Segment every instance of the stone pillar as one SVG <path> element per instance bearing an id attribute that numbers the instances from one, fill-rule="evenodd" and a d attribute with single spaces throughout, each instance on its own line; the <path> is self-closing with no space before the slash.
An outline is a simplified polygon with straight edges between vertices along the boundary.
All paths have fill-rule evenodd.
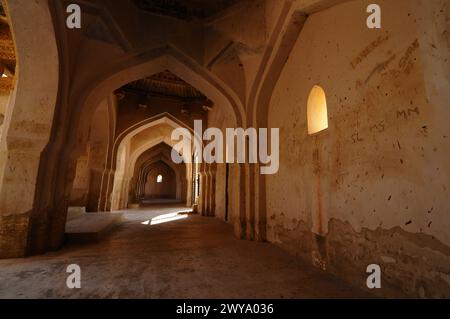
<path id="1" fill-rule="evenodd" d="M 101 198 L 102 173 L 102 172 L 96 169 L 91 169 L 90 172 L 90 180 L 89 191 L 87 200 L 86 211 L 89 212 L 97 212 L 101 209 L 99 209 Z"/>
<path id="2" fill-rule="evenodd" d="M 111 207 L 111 195 L 114 183 L 115 170 L 109 169 L 108 169 L 103 172 L 102 177 L 102 185 L 100 190 L 99 207 L 99 211 L 101 212 L 110 211 Z"/>
<path id="3" fill-rule="evenodd" d="M 210 180 L 209 189 L 209 197 L 208 195 L 209 201 L 209 205 L 208 216 L 214 217 L 215 215 L 215 202 L 216 174 L 216 167 L 211 165 L 210 168 L 209 176 Z"/>
<path id="4" fill-rule="evenodd" d="M 0 258 L 19 257 L 26 255 L 30 228 L 30 220 L 33 209 L 39 165 L 42 151 L 49 141 L 53 116 L 57 98 L 59 70 L 58 53 L 51 15 L 48 6 L 48 1 L 9 0 L 5 2 L 11 23 L 11 30 L 14 35 L 16 54 L 20 63 L 14 90 L 12 94 L 6 111 L 0 143 Z M 30 30 L 34 31 L 30 37 Z"/>

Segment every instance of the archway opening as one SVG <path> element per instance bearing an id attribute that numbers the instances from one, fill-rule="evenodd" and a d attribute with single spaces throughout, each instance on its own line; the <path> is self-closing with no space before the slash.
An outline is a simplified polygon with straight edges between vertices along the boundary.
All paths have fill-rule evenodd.
<path id="1" fill-rule="evenodd" d="M 176 175 L 173 169 L 168 165 L 162 161 L 158 161 L 151 166 L 147 175 L 144 191 L 144 196 L 145 200 L 150 199 L 150 200 L 161 199 L 176 199 Z M 163 174 L 165 178 L 163 180 Z"/>

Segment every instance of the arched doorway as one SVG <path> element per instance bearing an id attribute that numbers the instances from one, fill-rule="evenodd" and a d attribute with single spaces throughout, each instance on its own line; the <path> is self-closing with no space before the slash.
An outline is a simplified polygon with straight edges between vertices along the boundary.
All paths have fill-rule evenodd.
<path id="1" fill-rule="evenodd" d="M 176 200 L 176 192 L 177 182 L 176 175 L 173 169 L 163 161 L 159 161 L 151 165 L 145 177 L 144 193 L 143 196 L 144 197 L 143 201 L 151 200 L 166 199 Z"/>
<path id="2" fill-rule="evenodd" d="M 39 188 L 36 197 L 34 210 L 37 221 L 40 225 L 33 236 L 42 240 L 42 245 L 37 246 L 32 250 L 43 251 L 50 247 L 57 248 L 61 245 L 67 210 L 66 196 L 71 190 L 75 173 L 76 161 L 85 148 L 88 138 L 89 119 L 99 103 L 118 88 L 128 83 L 162 71 L 168 70 L 185 80 L 207 95 L 217 106 L 222 108 L 233 120 L 233 126 L 242 124 L 242 106 L 234 93 L 208 71 L 177 50 L 169 46 L 162 48 L 152 49 L 139 55 L 140 59 L 134 59 L 132 55 L 110 67 L 108 72 L 98 75 L 79 92 L 72 92 L 71 95 L 78 98 L 69 101 L 69 105 L 65 104 L 64 116 L 58 119 L 60 129 L 58 137 L 45 152 L 40 172 Z M 107 169 L 102 182 L 102 194 L 106 193 L 107 197 L 100 198 L 100 205 L 109 210 L 109 194 L 113 194 L 111 198 L 111 208 L 124 207 L 127 201 L 123 199 L 127 197 L 129 187 L 120 185 L 129 185 L 129 180 L 124 179 L 124 175 L 118 175 L 117 170 L 125 172 L 125 164 L 117 165 L 117 154 L 125 154 L 124 159 L 130 155 L 126 149 L 119 149 L 112 147 L 109 152 L 106 165 Z M 237 199 L 239 210 L 244 211 L 244 193 L 242 188 Z M 235 190 L 245 186 L 238 179 L 234 179 Z M 205 190 L 201 192 L 206 199 L 209 193 Z M 48 175 L 48 171 L 55 175 L 51 179 Z M 113 203 L 113 198 L 122 198 Z M 46 231 L 50 226 L 53 231 Z M 37 238 L 32 240 L 37 243 Z"/>

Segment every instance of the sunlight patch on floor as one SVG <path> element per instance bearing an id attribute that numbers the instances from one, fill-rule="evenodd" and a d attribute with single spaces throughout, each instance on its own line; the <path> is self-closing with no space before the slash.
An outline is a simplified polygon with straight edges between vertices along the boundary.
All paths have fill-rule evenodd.
<path id="1" fill-rule="evenodd" d="M 170 222 L 172 221 L 184 219 L 188 217 L 188 213 L 192 212 L 192 209 L 188 209 L 182 211 L 165 214 L 160 215 L 148 220 L 141 222 L 141 224 L 146 225 L 155 225 Z"/>

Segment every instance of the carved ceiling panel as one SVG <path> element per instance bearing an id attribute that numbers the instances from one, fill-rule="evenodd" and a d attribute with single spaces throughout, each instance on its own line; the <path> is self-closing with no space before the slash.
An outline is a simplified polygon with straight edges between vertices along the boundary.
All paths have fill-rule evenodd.
<path id="1" fill-rule="evenodd" d="M 154 75 L 128 84 L 119 91 L 126 93 L 132 93 L 156 97 L 169 98 L 187 102 L 196 101 L 205 102 L 205 106 L 211 104 L 205 95 L 189 84 L 169 71 L 165 71 Z"/>
<path id="2" fill-rule="evenodd" d="M 204 19 L 215 15 L 239 1 L 240 0 L 131 0 L 139 9 L 156 14 L 169 16 L 188 21 Z"/>

